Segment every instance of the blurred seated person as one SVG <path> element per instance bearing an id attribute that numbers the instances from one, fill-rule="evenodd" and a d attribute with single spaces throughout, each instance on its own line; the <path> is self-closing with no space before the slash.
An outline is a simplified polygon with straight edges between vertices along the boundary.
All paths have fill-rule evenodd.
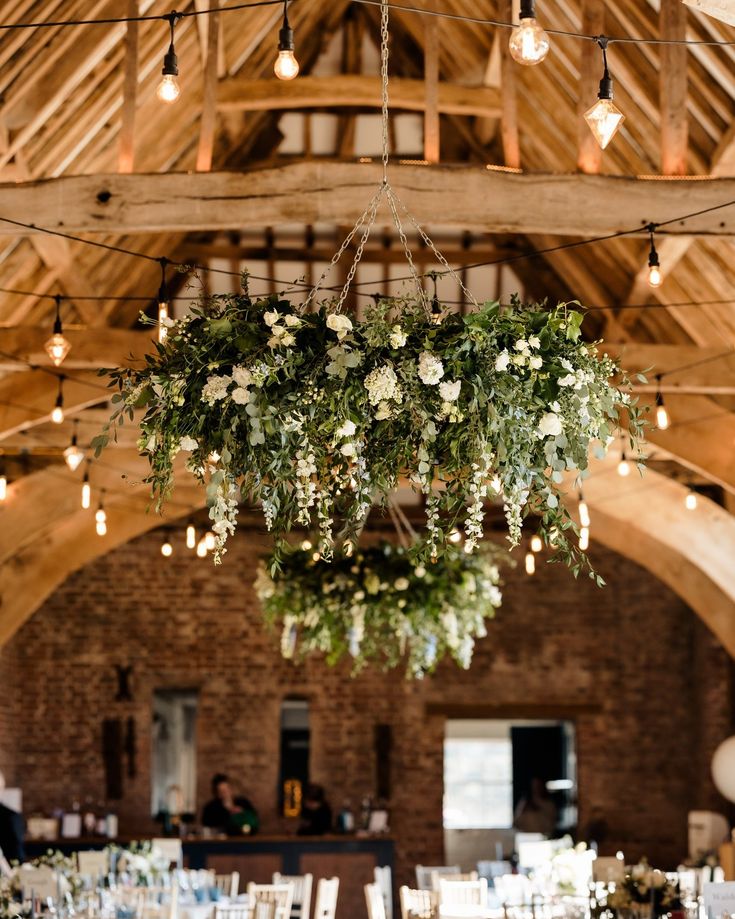
<path id="1" fill-rule="evenodd" d="M 24 822 L 20 813 L 0 802 L 0 865 L 7 870 L 7 863 L 15 861 L 23 862 L 25 857 L 24 848 Z M 0 771 L 0 793 L 4 791 L 5 787 L 4 775 Z"/>
<path id="2" fill-rule="evenodd" d="M 259 819 L 254 806 L 249 799 L 243 796 L 234 797 L 229 781 L 228 776 L 223 773 L 218 773 L 213 778 L 211 783 L 213 798 L 204 807 L 202 814 L 202 825 L 230 836 L 237 836 L 245 834 L 251 835 L 257 832 L 259 825 Z"/>
<path id="3" fill-rule="evenodd" d="M 296 834 L 304 836 L 324 835 L 330 832 L 332 828 L 332 811 L 326 799 L 323 787 L 317 784 L 309 783 L 306 787 L 302 803 L 301 822 Z"/>
<path id="4" fill-rule="evenodd" d="M 548 791 L 545 782 L 539 778 L 532 779 L 529 793 L 520 800 L 515 812 L 513 825 L 516 830 L 525 833 L 538 833 L 550 838 L 556 829 L 557 815 L 557 808 Z"/>

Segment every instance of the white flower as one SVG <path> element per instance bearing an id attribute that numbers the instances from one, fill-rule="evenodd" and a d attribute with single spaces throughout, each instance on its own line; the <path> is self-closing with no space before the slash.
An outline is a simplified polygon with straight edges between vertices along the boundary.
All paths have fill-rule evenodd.
<path id="1" fill-rule="evenodd" d="M 507 350 L 503 350 L 496 359 L 495 364 L 495 369 L 498 373 L 504 371 L 508 368 L 510 360 L 510 356 Z"/>
<path id="2" fill-rule="evenodd" d="M 206 383 L 202 390 L 201 399 L 210 406 L 226 397 L 228 387 L 231 382 L 231 377 L 224 375 L 213 375 L 208 378 Z"/>
<path id="3" fill-rule="evenodd" d="M 347 456 L 353 456 L 355 453 L 355 446 L 352 442 L 347 442 L 341 446 L 340 451 L 342 455 Z"/>
<path id="4" fill-rule="evenodd" d="M 246 388 L 242 387 L 236 387 L 231 394 L 232 400 L 237 404 L 243 405 L 248 403 L 250 394 Z"/>
<path id="5" fill-rule="evenodd" d="M 192 452 L 198 448 L 198 443 L 196 439 L 187 435 L 185 435 L 180 438 L 179 445 L 179 449 L 183 451 Z"/>
<path id="6" fill-rule="evenodd" d="M 514 348 L 520 352 L 527 352 L 529 349 L 529 342 L 523 339 L 516 341 Z"/>
<path id="7" fill-rule="evenodd" d="M 389 402 L 381 401 L 374 416 L 376 420 L 386 420 L 392 417 L 393 411 Z"/>
<path id="8" fill-rule="evenodd" d="M 341 314 L 333 313 L 327 317 L 326 325 L 329 329 L 335 332 L 340 340 L 347 336 L 352 330 L 353 326 L 351 320 L 346 316 Z"/>
<path id="9" fill-rule="evenodd" d="M 283 346 L 288 347 L 294 345 L 296 340 L 294 334 L 287 332 L 281 336 L 281 342 Z"/>
<path id="10" fill-rule="evenodd" d="M 529 361 L 530 367 L 537 370 L 542 367 L 543 362 L 541 356 L 532 356 Z"/>
<path id="11" fill-rule="evenodd" d="M 536 336 L 532 336 L 528 338 L 528 343 L 531 348 L 538 349 L 540 346 L 540 339 Z"/>
<path id="12" fill-rule="evenodd" d="M 554 412 L 547 412 L 541 417 L 538 427 L 539 431 L 545 436 L 556 436 L 562 433 L 562 422 L 560 417 Z"/>
<path id="13" fill-rule="evenodd" d="M 393 348 L 401 348 L 405 346 L 407 340 L 407 336 L 400 325 L 394 325 L 388 340 Z"/>
<path id="14" fill-rule="evenodd" d="M 439 384 L 439 391 L 442 398 L 445 402 L 455 402 L 459 397 L 461 386 L 461 380 L 457 380 L 452 382 L 446 381 Z"/>
<path id="15" fill-rule="evenodd" d="M 335 432 L 337 437 L 349 437 L 353 436 L 356 432 L 356 426 L 354 422 L 350 420 L 346 420 Z"/>
<path id="16" fill-rule="evenodd" d="M 301 325 L 301 320 L 299 317 L 292 314 L 285 315 L 285 322 L 286 326 L 292 327 L 296 327 Z"/>
<path id="17" fill-rule="evenodd" d="M 575 373 L 570 373 L 558 379 L 558 384 L 563 387 L 570 387 L 575 385 L 577 381 Z"/>
<path id="18" fill-rule="evenodd" d="M 402 577 L 395 580 L 394 584 L 394 588 L 399 591 L 406 591 L 409 587 L 409 581 L 406 577 Z"/>
<path id="19" fill-rule="evenodd" d="M 420 354 L 418 374 L 421 380 L 427 385 L 437 385 L 444 375 L 444 368 L 441 360 L 437 358 L 430 352 L 425 351 Z"/>
<path id="20" fill-rule="evenodd" d="M 240 387 L 246 388 L 253 383 L 253 376 L 250 370 L 240 365 L 233 367 L 232 374 L 232 378 L 236 384 Z"/>
<path id="21" fill-rule="evenodd" d="M 278 322 L 279 318 L 280 318 L 279 313 L 275 310 L 270 311 L 266 311 L 263 318 L 267 326 L 271 327 Z"/>
<path id="22" fill-rule="evenodd" d="M 365 379 L 365 385 L 370 403 L 376 405 L 382 402 L 387 402 L 393 399 L 398 400 L 401 396 L 401 391 L 396 374 L 391 365 L 385 364 L 372 370 Z"/>

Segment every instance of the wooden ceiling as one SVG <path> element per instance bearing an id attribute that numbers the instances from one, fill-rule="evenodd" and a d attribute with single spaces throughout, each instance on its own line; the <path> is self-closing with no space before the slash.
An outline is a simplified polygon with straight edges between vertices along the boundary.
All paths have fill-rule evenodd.
<path id="1" fill-rule="evenodd" d="M 310 277 L 360 211 L 351 212 L 358 167 L 373 175 L 360 147 L 378 100 L 376 57 L 380 14 L 375 6 L 340 0 L 294 0 L 289 8 L 303 80 L 283 86 L 271 76 L 282 8 L 272 5 L 182 19 L 175 30 L 182 94 L 175 105 L 161 105 L 155 94 L 168 33 L 164 21 L 0 31 L 0 216 L 64 228 L 69 217 L 84 238 L 149 254 L 149 261 L 0 223 L 0 443 L 15 482 L 0 530 L 0 553 L 6 565 L 34 545 L 56 552 L 86 525 L 76 504 L 80 478 L 63 467 L 61 455 L 71 428 L 48 423 L 58 386 L 41 347 L 52 326 L 55 294 L 61 294 L 64 321 L 75 346 L 64 368 L 68 418 L 76 418 L 83 446 L 96 432 L 107 396 L 94 370 L 146 349 L 137 314 L 154 308 L 162 257 L 241 268 L 251 256 L 280 278 L 286 270 Z M 521 68 L 507 56 L 507 30 L 394 10 L 391 14 L 391 73 L 400 110 L 425 114 L 423 139 L 403 141 L 403 156 L 431 163 L 405 168 L 398 181 L 458 265 L 545 249 L 595 235 L 594 226 L 633 226 L 735 197 L 735 47 L 612 44 L 608 57 L 625 123 L 604 154 L 597 148 L 580 114 L 594 102 L 602 65 L 596 44 L 556 35 L 545 63 Z M 665 282 L 655 292 L 646 284 L 648 243 L 644 234 L 518 259 L 504 276 L 496 269 L 477 297 L 491 298 L 513 281 L 533 298 L 578 299 L 594 308 L 586 323 L 589 338 L 604 337 L 632 370 L 652 361 L 670 374 L 667 398 L 674 424 L 649 438 L 658 456 L 675 461 L 692 481 L 716 484 L 727 512 L 735 492 L 735 381 L 732 361 L 716 360 L 735 346 L 733 211 L 708 218 L 703 235 L 686 235 L 690 223 L 657 240 Z M 538 17 L 547 28 L 617 36 L 735 40 L 735 29 L 670 0 L 538 0 Z M 273 202 L 278 196 L 267 182 L 293 181 L 289 207 L 273 205 L 266 224 L 246 201 L 199 226 L 196 198 L 162 199 L 161 172 L 201 193 L 201 174 L 254 171 L 243 177 Z M 166 13 L 171 7 L 156 0 L 4 0 L 0 24 Z M 123 513 L 142 502 L 141 466 L 128 440 L 94 466 L 95 483 Z M 110 188 L 172 210 L 170 220 L 125 231 L 127 213 L 123 199 L 108 230 Z M 338 208 L 309 211 L 305 204 L 315 176 L 340 175 L 320 164 L 340 159 L 349 188 Z M 512 0 L 415 0 L 411 5 L 464 15 L 512 18 Z M 381 229 L 365 255 L 367 263 L 396 263 L 397 238 Z M 284 144 L 291 112 L 302 112 L 298 155 Z M 324 157 L 324 113 L 336 116 L 333 149 Z M 172 513 L 186 514 L 199 498 L 186 491 Z M 186 0 L 179 10 L 204 10 L 217 0 Z M 392 115 L 391 140 L 406 136 L 398 115 Z M 626 186 L 603 177 L 657 177 Z M 550 187 L 563 188 L 555 224 Z M 63 576 L 65 566 L 50 564 L 49 582 Z M 150 520 L 124 530 L 129 536 L 156 522 Z M 72 175 L 94 177 L 80 186 L 70 185 Z M 535 210 L 546 213 L 545 223 L 530 220 Z M 485 198 L 469 190 L 482 180 Z M 38 555 L 22 556 L 29 569 Z M 522 217 L 502 224 L 503 213 Z"/>

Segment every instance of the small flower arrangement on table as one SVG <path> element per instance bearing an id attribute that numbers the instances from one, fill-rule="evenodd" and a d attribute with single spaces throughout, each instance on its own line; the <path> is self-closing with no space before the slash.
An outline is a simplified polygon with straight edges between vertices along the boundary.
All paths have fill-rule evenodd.
<path id="1" fill-rule="evenodd" d="M 664 872 L 653 868 L 644 860 L 627 868 L 623 884 L 609 885 L 606 898 L 607 908 L 616 912 L 629 912 L 642 917 L 657 917 L 681 911 L 682 904 L 678 885 L 669 879 Z"/>

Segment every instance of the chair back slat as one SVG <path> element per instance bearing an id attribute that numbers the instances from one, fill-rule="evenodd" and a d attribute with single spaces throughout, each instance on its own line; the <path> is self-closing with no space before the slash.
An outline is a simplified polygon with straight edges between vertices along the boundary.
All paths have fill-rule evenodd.
<path id="1" fill-rule="evenodd" d="M 273 919 L 290 919 L 293 896 L 293 885 L 289 883 L 285 884 L 257 884 L 250 882 L 247 887 L 248 905 L 253 913 L 253 919 L 259 919 L 257 911 L 259 904 L 275 904 Z"/>
<path id="2" fill-rule="evenodd" d="M 432 876 L 435 872 L 440 875 L 453 874 L 457 874 L 461 873 L 461 869 L 459 865 L 449 866 L 425 866 L 420 864 L 415 867 L 417 884 L 417 889 L 432 890 Z"/>
<path id="3" fill-rule="evenodd" d="M 382 892 L 376 883 L 372 883 L 364 886 L 365 895 L 368 915 L 368 919 L 386 919 L 384 902 Z"/>
<path id="4" fill-rule="evenodd" d="M 293 895 L 291 911 L 291 919 L 310 919 L 313 875 L 309 873 L 302 875 L 284 875 L 277 872 L 273 874 L 273 883 L 277 885 L 289 883 L 293 886 Z"/>
<path id="5" fill-rule="evenodd" d="M 317 885 L 316 897 L 314 915 L 314 919 L 335 919 L 336 910 L 339 888 L 339 877 L 334 877 L 330 879 L 321 878 Z"/>
<path id="6" fill-rule="evenodd" d="M 374 868 L 374 878 L 375 882 L 379 887 L 383 896 L 386 919 L 393 919 L 393 893 L 392 874 L 390 866 L 385 866 L 377 867 Z"/>
<path id="7" fill-rule="evenodd" d="M 487 907 L 487 880 L 483 878 L 478 880 L 460 881 L 446 880 L 442 878 L 439 884 L 439 901 L 441 906 L 450 905 L 469 905 Z"/>
<path id="8" fill-rule="evenodd" d="M 412 889 L 402 885 L 399 892 L 399 896 L 402 919 L 435 919 L 438 915 L 438 896 L 436 892 L 423 889 Z"/>

